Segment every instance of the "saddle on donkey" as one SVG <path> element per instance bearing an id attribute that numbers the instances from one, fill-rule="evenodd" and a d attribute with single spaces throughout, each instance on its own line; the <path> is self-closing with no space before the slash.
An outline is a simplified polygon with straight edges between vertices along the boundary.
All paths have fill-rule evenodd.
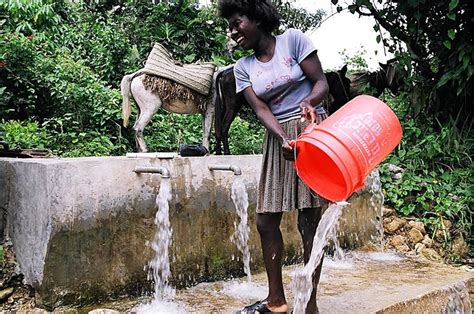
<path id="1" fill-rule="evenodd" d="M 201 112 L 205 111 L 213 79 L 213 75 L 215 70 L 215 65 L 211 63 L 182 64 L 182 63 L 173 59 L 173 58 L 163 45 L 155 43 L 146 61 L 144 68 L 140 72 L 145 74 L 144 84 L 146 88 L 164 96 L 162 100 L 165 102 L 171 97 L 184 101 L 190 100 L 197 104 Z"/>

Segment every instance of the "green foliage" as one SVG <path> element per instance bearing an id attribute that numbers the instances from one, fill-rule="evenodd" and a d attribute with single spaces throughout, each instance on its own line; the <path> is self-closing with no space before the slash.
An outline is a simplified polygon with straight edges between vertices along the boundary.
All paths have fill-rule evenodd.
<path id="1" fill-rule="evenodd" d="M 5 66 L 3 70 L 6 78 L 6 83 L 0 97 L 0 112 L 6 119 L 37 119 L 39 123 L 52 120 L 61 121 L 61 127 L 65 130 L 57 141 L 51 141 L 49 149 L 60 152 L 73 149 L 70 145 L 76 143 L 63 134 L 73 134 L 92 133 L 82 139 L 98 138 L 97 133 L 107 137 L 116 144 L 115 149 L 119 150 L 122 141 L 120 131 L 120 95 L 118 91 L 109 89 L 83 61 L 74 61 L 68 48 L 58 48 L 49 46 L 47 42 L 37 38 L 29 39 L 20 33 L 13 33 L 4 37 L 4 44 L 0 49 L 0 54 L 5 58 Z M 55 146 L 62 144 L 61 139 L 69 146 L 62 148 Z M 96 155 L 100 152 L 113 152 L 109 149 L 91 154 Z M 108 147 L 110 145 L 102 139 L 101 143 Z M 89 150 L 85 149 L 84 154 Z"/>
<path id="2" fill-rule="evenodd" d="M 155 5 L 151 1 L 137 0 L 125 5 L 123 11 L 117 20 L 129 39 L 130 43 L 139 47 L 140 62 L 145 59 L 150 51 L 153 42 L 159 42 L 165 46 L 176 59 L 186 63 L 192 63 L 200 61 L 220 60 L 219 63 L 231 61 L 223 55 L 227 41 L 225 34 L 226 27 L 225 22 L 217 18 L 214 5 L 200 9 L 193 1 L 185 0 L 181 6 L 176 2 L 164 1 Z"/>
<path id="3" fill-rule="evenodd" d="M 292 5 L 293 1 L 285 0 L 278 0 L 274 2 L 279 12 L 280 12 L 282 19 L 282 30 L 290 28 L 294 28 L 302 30 L 304 32 L 317 26 L 326 12 L 319 10 L 314 13 L 309 12 L 303 8 L 299 8 Z"/>
<path id="4" fill-rule="evenodd" d="M 252 124 L 247 121 L 240 118 L 241 117 L 237 117 L 232 124 L 229 133 L 229 147 L 233 154 L 261 154 L 263 145 L 264 134 L 265 132 L 263 127 L 259 124 Z"/>
<path id="5" fill-rule="evenodd" d="M 42 126 L 47 131 L 48 137 L 48 147 L 57 155 L 65 157 L 96 156 L 102 156 L 111 155 L 117 147 L 112 143 L 110 137 L 104 135 L 96 131 L 90 130 L 87 132 L 81 130 L 80 122 L 76 120 L 74 115 L 69 113 L 60 118 L 52 118 L 45 121 Z"/>
<path id="6" fill-rule="evenodd" d="M 376 6 L 373 1 L 361 0 L 352 0 L 348 7 L 349 11 L 364 16 L 372 16 L 375 20 L 374 30 L 380 32 L 375 40 L 380 41 L 394 54 L 399 62 L 399 67 L 405 74 L 403 78 L 407 88 L 412 94 L 412 102 L 414 113 L 430 116 L 434 114 L 441 120 L 448 121 L 450 117 L 455 118 L 459 113 L 467 120 L 472 121 L 472 113 L 469 101 L 473 97 L 474 85 L 473 73 L 474 47 L 472 40 L 471 0 L 452 0 L 430 1 L 421 0 L 399 1 L 379 1 Z M 391 38 L 382 37 L 382 29 L 389 32 Z M 334 4 L 338 4 L 339 0 L 333 0 Z"/>
<path id="7" fill-rule="evenodd" d="M 0 265 L 3 265 L 4 263 L 5 258 L 4 256 L 4 252 L 3 245 L 0 245 Z"/>
<path id="8" fill-rule="evenodd" d="M 448 219 L 457 225 L 457 232 L 468 232 L 472 227 L 472 222 L 474 199 L 474 167 L 472 163 L 472 157 L 474 153 L 474 139 L 472 130 L 459 131 L 454 122 L 441 124 L 434 119 L 421 121 L 403 116 L 407 106 L 407 100 L 403 96 L 393 99 L 388 99 L 389 103 L 399 113 L 404 133 L 401 144 L 385 161 L 381 168 L 383 188 L 386 197 L 385 202 L 404 215 L 414 215 L 425 221 L 434 234 L 441 227 L 442 219 Z M 404 169 L 402 177 L 397 179 L 388 169 L 388 164 L 394 164 Z"/>
<path id="9" fill-rule="evenodd" d="M 57 41 L 60 46 L 68 48 L 72 55 L 72 59 L 77 60 L 83 60 L 85 65 L 89 67 L 102 80 L 115 87 L 119 86 L 122 74 L 133 69 L 133 64 L 139 61 L 137 53 L 125 34 L 119 30 L 119 25 L 110 17 L 103 18 L 92 15 L 78 14 L 78 16 L 72 20 L 70 25 L 65 31 L 63 35 Z"/>
<path id="10" fill-rule="evenodd" d="M 62 19 L 58 13 L 63 13 L 64 7 L 64 1 L 40 0 L 4 0 L 0 2 L 0 25 L 3 29 L 2 32 L 19 32 L 26 35 L 33 35 L 35 32 L 47 30 L 60 31 Z"/>
<path id="11" fill-rule="evenodd" d="M 342 58 L 344 65 L 345 63 L 348 67 L 348 71 L 351 73 L 366 71 L 367 71 L 368 67 L 367 60 L 366 62 L 365 56 L 367 52 L 362 46 L 361 46 L 359 50 L 353 55 L 349 57 L 347 50 L 345 49 L 341 52 L 339 52 Z"/>
<path id="12" fill-rule="evenodd" d="M 188 115 L 174 114 L 169 113 L 161 109 L 154 117 L 152 121 L 145 130 L 145 140 L 151 151 L 173 151 L 177 152 L 180 144 L 196 144 L 202 142 L 202 118 L 200 114 L 192 114 Z"/>
<path id="13" fill-rule="evenodd" d="M 109 137 L 94 131 L 90 132 L 78 132 L 77 128 L 71 127 L 77 122 L 72 120 L 72 116 L 69 114 L 62 118 L 55 118 L 45 121 L 42 126 L 38 126 L 37 122 L 33 121 L 16 121 L 12 120 L 0 123 L 0 140 L 6 141 L 10 145 L 10 149 L 50 149 L 56 155 L 67 157 L 92 156 L 98 156 L 111 155 L 117 148 L 111 141 Z"/>
<path id="14" fill-rule="evenodd" d="M 16 149 L 42 149 L 47 147 L 48 141 L 48 136 L 44 130 L 39 128 L 36 122 L 28 121 L 17 121 L 12 120 L 4 122 L 0 123 L 0 139 L 7 142 L 9 144 L 9 148 L 13 150 Z"/>

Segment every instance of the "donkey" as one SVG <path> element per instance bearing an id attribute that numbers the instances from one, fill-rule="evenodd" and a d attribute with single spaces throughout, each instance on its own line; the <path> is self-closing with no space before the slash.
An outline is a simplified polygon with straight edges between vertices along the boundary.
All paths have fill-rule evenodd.
<path id="1" fill-rule="evenodd" d="M 222 146 L 226 155 L 230 154 L 228 139 L 229 130 L 233 121 L 242 107 L 248 104 L 242 93 L 236 94 L 235 87 L 235 79 L 232 66 L 218 73 L 215 80 L 215 95 L 214 99 L 215 109 L 215 132 L 216 140 L 215 153 L 219 155 L 222 154 Z M 329 87 L 329 97 L 323 102 L 330 115 L 350 100 L 350 81 L 346 76 L 347 64 L 338 71 L 325 73 Z"/>
<path id="2" fill-rule="evenodd" d="M 396 94 L 403 83 L 401 74 L 397 73 L 400 69 L 397 63 L 396 59 L 389 59 L 386 64 L 379 63 L 380 68 L 376 71 L 372 72 L 369 71 L 365 72 L 357 72 L 350 75 L 351 83 L 350 90 L 350 94 L 352 98 L 358 95 L 369 92 L 375 97 L 379 97 L 386 88 L 393 94 Z"/>
<path id="3" fill-rule="evenodd" d="M 192 99 L 182 97 L 182 93 L 193 93 L 183 86 L 176 87 L 178 83 L 171 82 L 140 71 L 124 76 L 121 82 L 121 93 L 123 98 L 122 107 L 123 125 L 127 126 L 131 110 L 129 97 L 133 96 L 138 106 L 139 111 L 139 115 L 133 127 L 135 134 L 135 141 L 138 152 L 147 152 L 148 150 L 143 135 L 143 131 L 154 115 L 161 107 L 168 111 L 173 113 L 186 114 L 199 113 L 203 115 L 203 122 L 202 145 L 209 149 L 209 141 L 214 115 L 214 101 L 211 99 L 214 94 L 212 86 L 209 96 L 197 96 Z M 162 85 L 171 84 L 166 94 L 153 91 L 152 85 Z M 172 89 L 179 89 L 181 93 L 175 93 Z"/>

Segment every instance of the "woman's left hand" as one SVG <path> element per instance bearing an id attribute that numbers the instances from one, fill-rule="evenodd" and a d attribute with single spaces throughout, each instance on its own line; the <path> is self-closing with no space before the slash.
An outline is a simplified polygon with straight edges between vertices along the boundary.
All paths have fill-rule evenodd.
<path id="1" fill-rule="evenodd" d="M 315 109 L 310 103 L 309 101 L 305 100 L 303 100 L 300 104 L 301 111 L 302 117 L 303 118 L 310 121 L 312 123 L 319 123 L 320 121 L 319 117 Z"/>

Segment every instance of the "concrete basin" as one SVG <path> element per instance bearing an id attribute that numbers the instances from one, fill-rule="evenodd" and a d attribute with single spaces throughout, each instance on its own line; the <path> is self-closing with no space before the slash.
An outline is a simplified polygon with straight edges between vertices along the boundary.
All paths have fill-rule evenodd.
<path id="1" fill-rule="evenodd" d="M 10 239 L 24 280 L 36 289 L 38 302 L 48 308 L 69 304 L 85 304 L 123 294 L 139 295 L 151 289 L 151 283 L 147 281 L 147 264 L 153 255 L 148 243 L 153 239 L 154 231 L 155 199 L 162 179 L 160 174 L 134 173 L 136 166 L 156 166 L 168 168 L 171 176 L 172 198 L 170 205 L 170 217 L 173 234 L 170 252 L 171 259 L 172 285 L 179 288 L 191 286 L 197 283 L 244 275 L 239 259 L 240 253 L 229 239 L 234 231 L 235 212 L 230 190 L 235 174 L 225 171 L 209 171 L 208 166 L 215 164 L 235 165 L 240 167 L 249 196 L 250 247 L 252 259 L 251 266 L 253 271 L 261 271 L 263 266 L 258 235 L 254 226 L 257 186 L 260 170 L 261 155 L 213 156 L 186 158 L 142 158 L 112 157 L 55 159 L 22 159 L 0 158 L 0 214 L 0 233 L 3 239 Z M 344 248 L 355 248 L 372 241 L 378 237 L 377 222 L 381 212 L 370 207 L 371 191 L 362 190 L 349 200 L 352 205 L 345 210 L 341 223 L 339 242 Z M 289 264 L 301 261 L 301 246 L 296 224 L 296 214 L 285 215 L 282 225 L 286 248 L 285 262 Z"/>

